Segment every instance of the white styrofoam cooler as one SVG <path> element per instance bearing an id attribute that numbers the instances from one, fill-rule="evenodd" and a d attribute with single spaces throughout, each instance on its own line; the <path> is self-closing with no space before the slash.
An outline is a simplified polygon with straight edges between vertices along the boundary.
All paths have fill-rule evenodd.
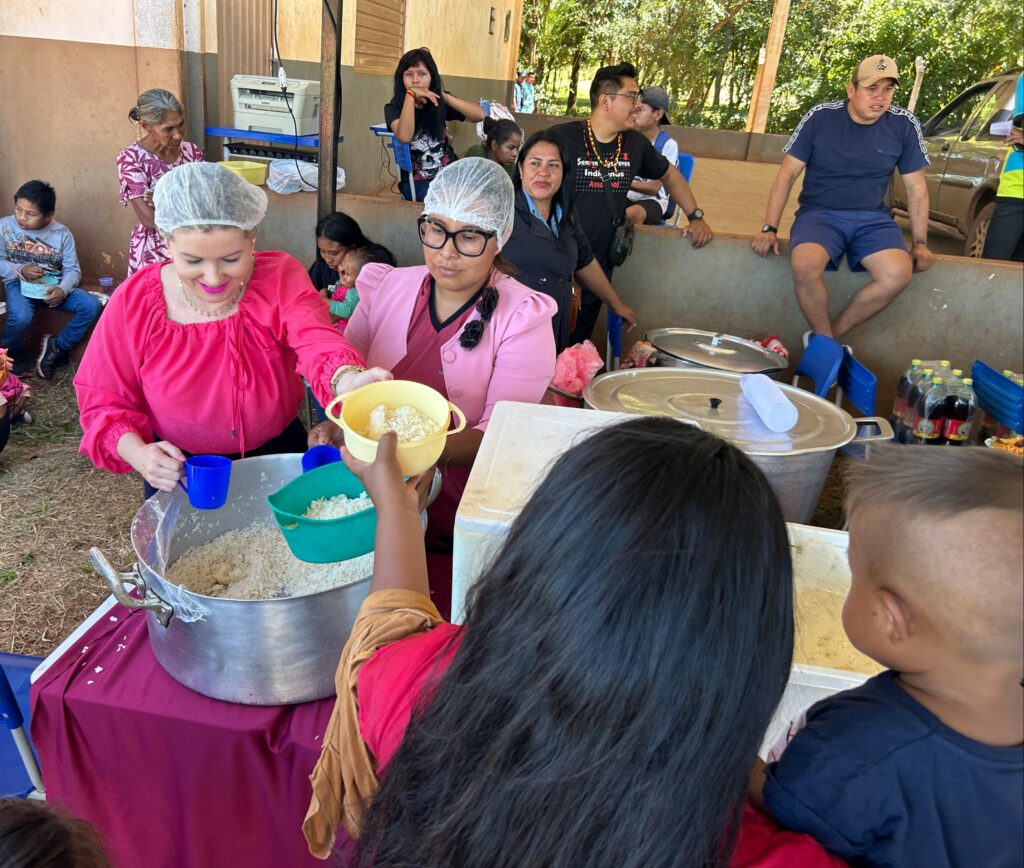
<path id="1" fill-rule="evenodd" d="M 556 460 L 565 450 L 596 430 L 638 417 L 629 414 L 511 402 L 498 402 L 482 442 L 457 513 L 454 531 L 452 621 L 462 623 L 467 590 L 496 554 L 515 518 Z M 824 586 L 844 592 L 850 583 L 846 555 L 848 536 L 845 532 L 789 523 L 788 528 L 794 555 L 794 581 L 796 585 Z M 766 736 L 765 748 L 775 741 L 801 709 L 837 691 L 859 686 L 869 675 L 797 663 L 794 667 L 786 690 Z"/>
<path id="2" fill-rule="evenodd" d="M 456 515 L 453 547 L 452 621 L 462 623 L 466 593 L 500 545 L 514 520 L 557 458 L 577 442 L 598 429 L 639 418 L 633 414 L 503 401 L 496 404 L 476 458 Z"/>

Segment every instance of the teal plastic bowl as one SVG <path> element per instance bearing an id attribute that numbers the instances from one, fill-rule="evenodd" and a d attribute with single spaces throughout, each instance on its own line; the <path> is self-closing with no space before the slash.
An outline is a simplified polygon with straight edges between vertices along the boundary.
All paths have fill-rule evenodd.
<path id="1" fill-rule="evenodd" d="M 302 561 L 313 563 L 332 563 L 351 559 L 371 552 L 374 547 L 377 518 L 375 508 L 329 520 L 310 519 L 303 516 L 313 501 L 319 498 L 329 498 L 342 494 L 354 498 L 365 491 L 363 484 L 341 463 L 332 463 L 302 474 L 266 498 L 279 527 L 293 554 Z"/>

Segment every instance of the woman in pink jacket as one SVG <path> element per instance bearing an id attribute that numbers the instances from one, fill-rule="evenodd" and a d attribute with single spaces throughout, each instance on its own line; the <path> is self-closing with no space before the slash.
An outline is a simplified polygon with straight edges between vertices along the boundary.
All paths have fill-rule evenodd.
<path id="1" fill-rule="evenodd" d="M 192 163 L 172 169 L 158 181 L 154 191 L 155 221 L 167 244 L 171 262 L 151 264 L 134 274 L 115 292 L 98 323 L 75 380 L 84 435 L 80 450 L 98 466 L 119 474 L 135 470 L 144 478 L 147 497 L 157 490 L 171 491 L 181 476 L 186 454 L 219 454 L 234 457 L 305 450 L 306 433 L 296 414 L 303 395 L 302 374 L 322 402 L 373 380 L 390 377 L 385 371 L 366 371 L 362 355 L 332 327 L 326 308 L 301 265 L 283 252 L 255 252 L 255 229 L 266 211 L 267 194 L 225 168 L 211 163 Z"/>
<path id="2" fill-rule="evenodd" d="M 430 509 L 427 540 L 433 598 L 443 613 L 450 609 L 450 557 L 455 511 L 496 401 L 540 402 L 554 374 L 555 348 L 551 320 L 558 307 L 552 299 L 513 280 L 499 251 L 511 234 L 514 216 L 514 189 L 506 172 L 495 162 L 471 157 L 442 168 L 428 191 L 418 223 L 426 266 L 403 268 L 374 264 L 365 265 L 356 283 L 360 299 L 344 335 L 373 367 L 390 370 L 395 378 L 414 380 L 442 392 L 466 414 L 467 429 L 449 438 L 439 465 L 443 476 L 442 493 Z"/>

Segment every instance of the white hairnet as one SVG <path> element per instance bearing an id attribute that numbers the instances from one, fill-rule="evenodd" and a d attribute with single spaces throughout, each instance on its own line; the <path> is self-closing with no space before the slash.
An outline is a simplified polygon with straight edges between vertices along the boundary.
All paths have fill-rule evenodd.
<path id="1" fill-rule="evenodd" d="M 166 236 L 179 228 L 215 225 L 232 226 L 247 231 L 254 229 L 262 221 L 267 209 L 267 197 L 264 191 L 223 166 L 206 162 L 194 162 L 175 167 L 160 178 L 155 185 L 153 197 L 156 228 Z"/>
<path id="2" fill-rule="evenodd" d="M 430 185 L 424 200 L 424 213 L 448 218 L 496 232 L 499 251 L 504 246 L 512 232 L 514 217 L 514 187 L 505 169 L 493 160 L 475 157 L 458 160 L 441 169 Z"/>

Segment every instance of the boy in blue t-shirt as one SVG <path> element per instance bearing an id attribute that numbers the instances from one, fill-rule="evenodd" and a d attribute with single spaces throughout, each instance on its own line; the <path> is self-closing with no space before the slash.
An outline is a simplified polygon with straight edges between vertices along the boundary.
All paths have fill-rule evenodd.
<path id="1" fill-rule="evenodd" d="M 34 179 L 22 185 L 14 195 L 15 214 L 0 218 L 0 280 L 4 281 L 8 308 L 8 318 L 2 339 L 10 354 L 16 375 L 23 376 L 32 370 L 34 361 L 25 355 L 24 342 L 38 307 L 45 306 L 70 313 L 72 318 L 57 335 L 45 335 L 35 365 L 36 373 L 47 379 L 52 379 L 58 367 L 67 363 L 69 352 L 84 336 L 101 313 L 101 302 L 87 292 L 77 288 L 81 277 L 73 236 L 67 227 L 53 219 L 57 198 L 51 185 Z"/>
<path id="2" fill-rule="evenodd" d="M 786 155 L 769 194 L 765 223 L 751 246 L 762 257 L 772 250 L 778 255 L 778 225 L 795 180 L 807 170 L 790 239 L 790 254 L 796 299 L 813 333 L 838 339 L 885 308 L 907 286 L 914 270 L 923 271 L 930 266 L 932 256 L 927 245 L 929 207 L 925 175 L 928 160 L 920 124 L 909 111 L 890 105 L 900 76 L 894 59 L 876 54 L 858 63 L 847 86 L 847 99 L 816 105 L 805 115 L 783 149 Z M 867 270 L 872 279 L 834 320 L 830 320 L 824 270 L 836 270 L 845 254 L 852 270 Z M 887 185 L 894 169 L 900 172 L 906 185 L 913 246 L 909 256 L 901 233 L 884 201 Z"/>
<path id="3" fill-rule="evenodd" d="M 750 795 L 782 826 L 810 835 L 853 865 L 1018 868 L 1024 864 L 1024 581 L 1024 504 L 1021 497 L 1022 465 L 1020 459 L 988 449 L 929 450 L 887 446 L 850 470 L 848 503 L 851 584 L 842 615 L 845 631 L 855 648 L 890 669 L 861 685 L 816 703 L 777 761 L 753 770 Z"/>

